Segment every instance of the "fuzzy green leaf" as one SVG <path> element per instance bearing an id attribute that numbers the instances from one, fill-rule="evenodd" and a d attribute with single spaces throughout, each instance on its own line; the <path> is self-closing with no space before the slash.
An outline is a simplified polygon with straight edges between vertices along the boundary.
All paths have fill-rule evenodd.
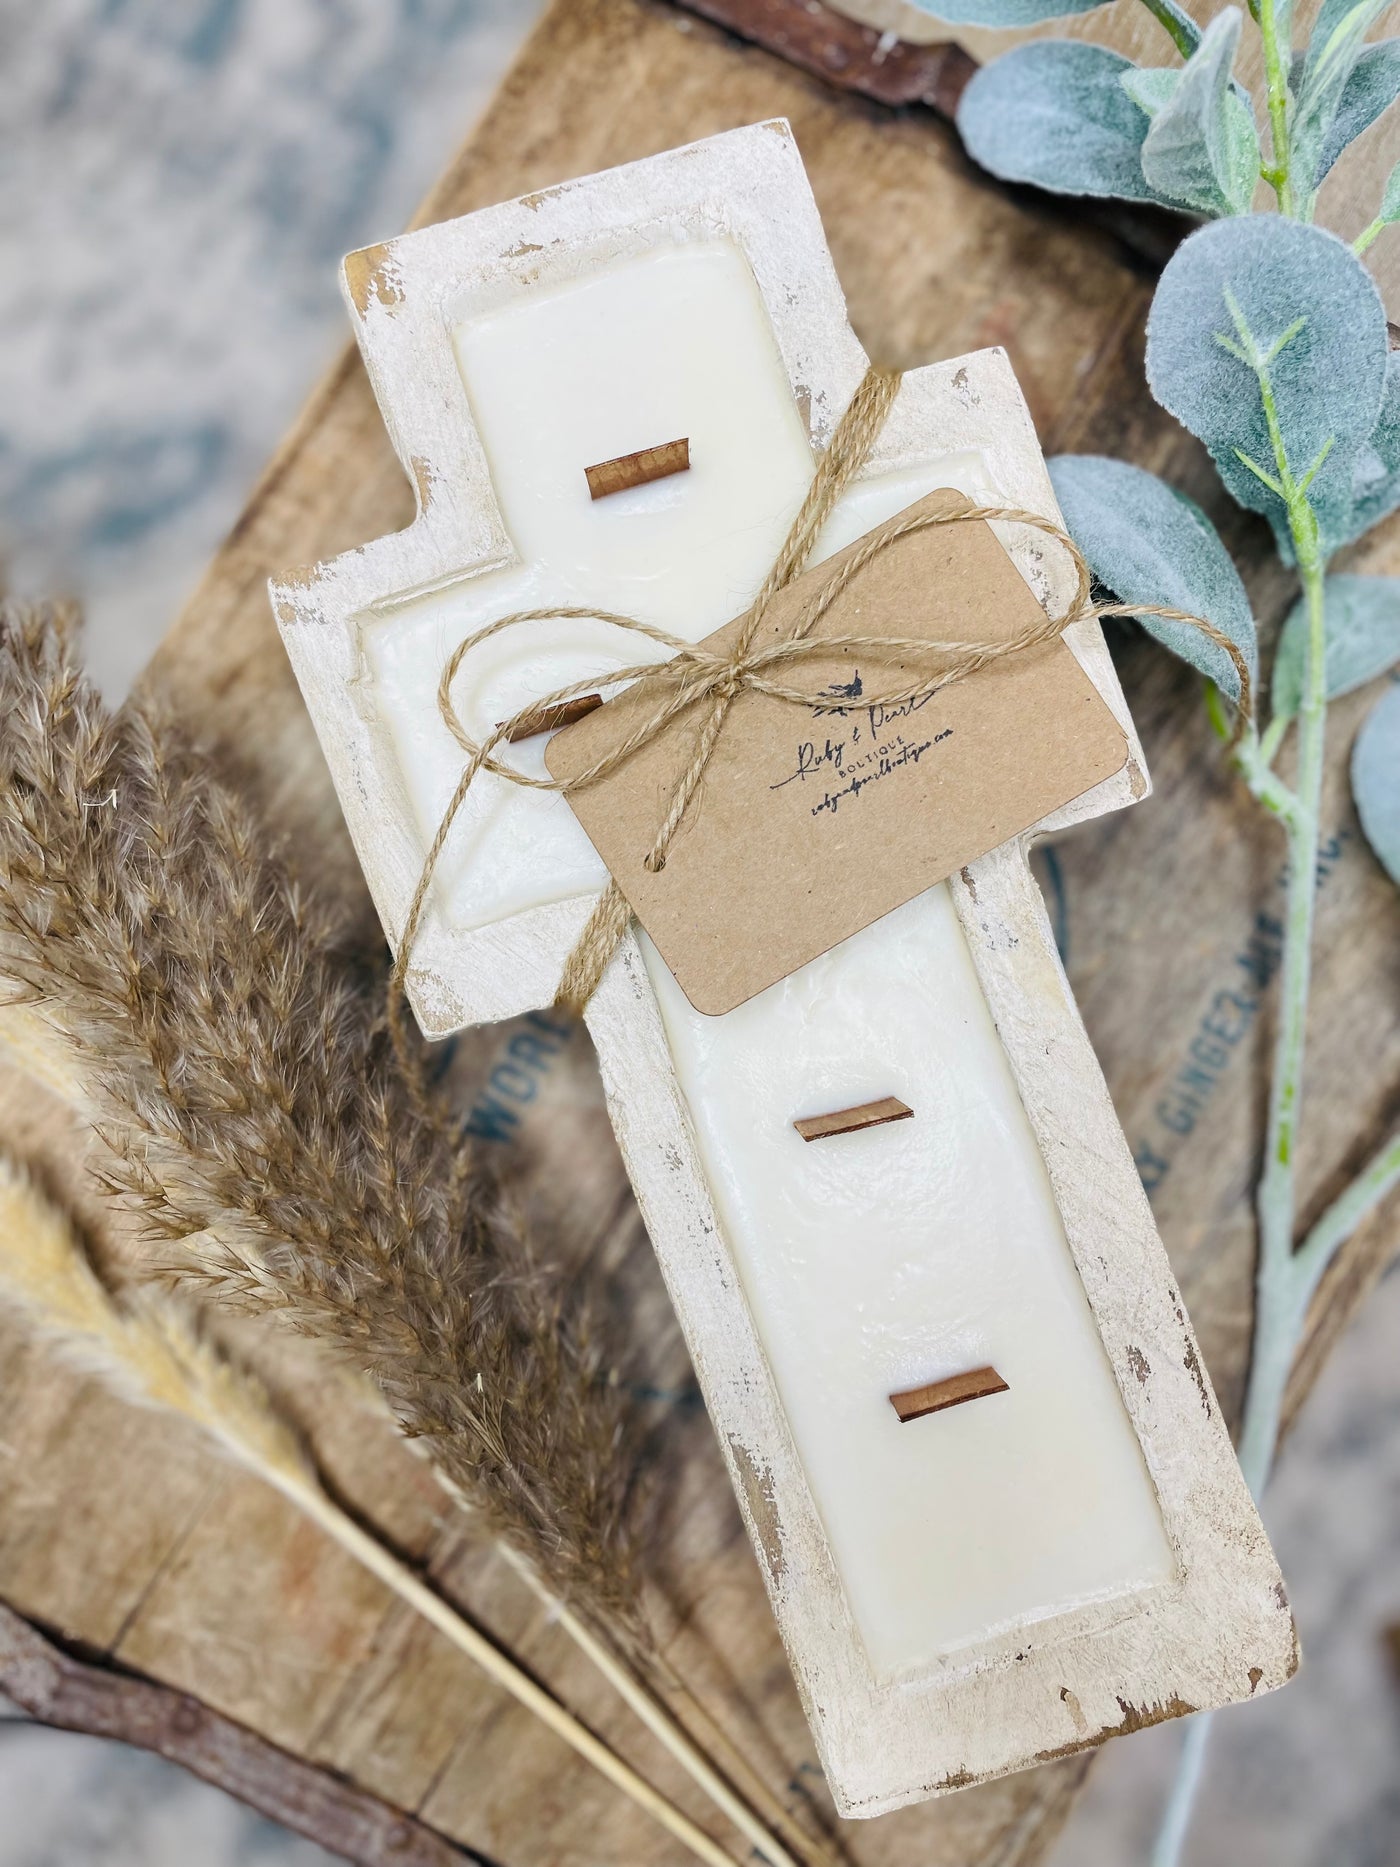
<path id="1" fill-rule="evenodd" d="M 1252 112 L 1231 87 L 1231 72 L 1244 17 L 1239 10 L 1230 6 L 1210 23 L 1198 47 L 1154 111 L 1142 148 L 1141 163 L 1145 180 L 1160 194 L 1198 212 L 1211 215 L 1240 214 L 1248 209 L 1259 174 L 1259 147 Z M 1125 87 L 1143 109 L 1142 86 L 1136 90 L 1125 81 Z"/>
<path id="2" fill-rule="evenodd" d="M 1356 741 L 1351 764 L 1352 793 L 1367 840 L 1392 879 L 1400 884 L 1400 686 L 1388 691 L 1369 715 Z"/>
<path id="3" fill-rule="evenodd" d="M 1364 534 L 1400 505 L 1400 352 L 1390 352 L 1387 357 L 1381 412 L 1368 440 L 1356 453 L 1349 486 L 1332 486 L 1317 504 L 1321 547 L 1328 555 Z"/>
<path id="4" fill-rule="evenodd" d="M 1170 99 L 1183 73 L 1183 66 L 1170 67 L 1134 67 L 1121 75 L 1120 82 L 1127 93 L 1149 117 L 1153 117 Z M 1231 92 L 1246 110 L 1252 112 L 1251 96 L 1236 80 L 1231 80 Z"/>
<path id="5" fill-rule="evenodd" d="M 1177 250 L 1162 275 L 1148 322 L 1147 375 L 1154 396 L 1208 446 L 1227 487 L 1240 504 L 1269 516 L 1285 556 L 1291 555 L 1285 504 L 1261 475 L 1277 477 L 1275 454 L 1252 356 L 1266 362 L 1290 469 L 1299 480 L 1320 461 L 1308 494 L 1325 534 L 1353 520 L 1354 474 L 1380 418 L 1389 351 L 1385 313 L 1373 280 L 1348 246 L 1330 233 L 1274 215 L 1247 215 L 1215 223 L 1196 232 Z"/>
<path id="6" fill-rule="evenodd" d="M 1150 121 L 1126 93 L 1119 80 L 1132 68 L 1128 60 L 1100 46 L 1071 41 L 1041 41 L 1018 47 L 982 68 L 969 83 L 958 108 L 957 123 L 969 153 L 981 166 L 1002 179 L 1036 185 L 1051 192 L 1146 201 L 1160 200 L 1142 174 L 1140 152 Z"/>
<path id="7" fill-rule="evenodd" d="M 1299 83 L 1290 126 L 1290 152 L 1295 184 L 1306 202 L 1324 174 L 1323 156 L 1349 82 L 1362 53 L 1365 36 L 1390 0 L 1323 0 Z"/>
<path id="8" fill-rule="evenodd" d="M 1177 608 L 1212 622 L 1242 650 L 1257 685 L 1257 648 L 1255 627 L 1247 595 L 1227 551 L 1209 520 L 1191 500 L 1146 471 L 1117 460 L 1094 456 L 1058 456 L 1049 462 L 1052 483 L 1068 529 L 1098 581 L 1125 603 L 1141 602 Z M 1231 700 L 1239 700 L 1239 676 L 1227 653 L 1188 625 L 1144 616 L 1141 625 L 1171 651 L 1209 677 Z"/>
<path id="9" fill-rule="evenodd" d="M 1151 119 L 1169 102 L 1182 74 L 1182 67 L 1144 68 L 1133 67 L 1120 75 L 1120 83 L 1129 96 Z"/>
<path id="10" fill-rule="evenodd" d="M 1345 148 L 1368 129 L 1400 95 L 1400 39 L 1388 39 L 1362 49 L 1344 87 L 1338 107 L 1324 138 L 1312 182 L 1314 188 L 1321 183 Z"/>
<path id="11" fill-rule="evenodd" d="M 1326 697 L 1329 701 L 1362 686 L 1400 661 L 1400 579 L 1345 574 L 1327 577 L 1324 588 Z M 1301 706 L 1307 653 L 1308 625 L 1306 604 L 1301 598 L 1289 615 L 1281 635 L 1273 669 L 1272 706 L 1276 718 L 1293 719 Z"/>
<path id="12" fill-rule="evenodd" d="M 1021 28 L 1089 11 L 1106 4 L 1108 0 L 935 0 L 912 0 L 920 10 L 948 23 L 976 25 L 991 28 Z"/>
<path id="13" fill-rule="evenodd" d="M 1339 27 L 1346 23 L 1360 0 L 1322 0 L 1312 24 L 1310 40 L 1298 56 L 1301 66 L 1316 64 Z M 1296 98 L 1301 92 L 1301 77 L 1291 87 Z"/>
<path id="14" fill-rule="evenodd" d="M 1385 9 L 1386 0 L 1322 0 L 1313 21 L 1309 42 L 1301 55 L 1305 75 L 1291 87 L 1299 100 L 1307 84 L 1346 45 L 1356 43 Z M 1363 21 L 1357 17 L 1368 11 L 1371 19 Z"/>

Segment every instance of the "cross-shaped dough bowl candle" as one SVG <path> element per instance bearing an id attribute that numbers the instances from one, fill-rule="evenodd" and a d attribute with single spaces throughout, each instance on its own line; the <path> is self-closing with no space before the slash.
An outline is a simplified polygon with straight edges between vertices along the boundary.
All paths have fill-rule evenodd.
<path id="1" fill-rule="evenodd" d="M 1070 995 L 1026 857 L 1030 837 L 1136 801 L 1148 788 L 1140 749 L 1097 624 L 1077 623 L 1064 638 L 1126 739 L 1127 761 L 1089 791 L 720 1017 L 695 1011 L 644 934 L 629 932 L 587 1009 L 614 1125 L 722 1447 L 838 1808 L 865 1816 L 1052 1757 L 1149 1721 L 1250 1696 L 1285 1681 L 1297 1661 L 1292 1623 L 1274 1560 L 1241 1477 L 1124 1139 Z M 864 367 L 790 130 L 774 121 L 565 185 L 350 255 L 344 284 L 372 384 L 421 506 L 410 528 L 274 584 L 275 608 L 385 927 L 396 940 L 463 755 L 435 705 L 441 670 L 464 635 L 519 609 L 597 606 L 698 641 L 744 610 L 765 576 Z M 482 774 L 453 826 L 406 976 L 416 1017 L 432 1036 L 548 1005 L 607 873 L 566 800 Z M 991 349 L 908 373 L 866 466 L 844 494 L 818 550 L 832 553 L 937 487 L 1058 518 L 1032 424 L 1004 353 Z M 451 697 L 475 738 L 567 682 L 597 682 L 638 658 L 635 637 L 575 618 L 508 630 L 467 659 Z M 1042 534 L 1001 525 L 1000 542 L 1042 605 L 1064 604 L 1071 571 Z M 668 448 L 667 471 L 633 481 L 627 463 Z M 545 738 L 532 737 L 509 755 L 542 776 Z M 594 497 L 590 467 L 628 482 Z"/>

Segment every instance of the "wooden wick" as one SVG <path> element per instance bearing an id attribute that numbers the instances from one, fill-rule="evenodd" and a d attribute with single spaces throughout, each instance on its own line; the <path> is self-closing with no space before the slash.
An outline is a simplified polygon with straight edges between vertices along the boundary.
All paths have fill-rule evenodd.
<path id="1" fill-rule="evenodd" d="M 591 496 L 594 500 L 688 470 L 690 465 L 688 436 L 589 466 L 584 469 Z"/>
<path id="2" fill-rule="evenodd" d="M 588 694 L 548 707 L 539 708 L 524 716 L 506 736 L 507 743 L 514 743 L 567 726 L 586 716 L 603 705 L 601 694 Z M 497 722 L 498 730 L 505 722 Z"/>
<path id="3" fill-rule="evenodd" d="M 905 1423 L 965 1402 L 1008 1390 L 1009 1385 L 992 1366 L 987 1366 L 972 1371 L 890 1395 L 889 1399 L 901 1422 Z"/>
<path id="4" fill-rule="evenodd" d="M 914 1111 L 897 1097 L 886 1097 L 879 1100 L 822 1115 L 795 1120 L 793 1126 L 805 1141 L 809 1142 L 869 1127 L 912 1118 Z"/>

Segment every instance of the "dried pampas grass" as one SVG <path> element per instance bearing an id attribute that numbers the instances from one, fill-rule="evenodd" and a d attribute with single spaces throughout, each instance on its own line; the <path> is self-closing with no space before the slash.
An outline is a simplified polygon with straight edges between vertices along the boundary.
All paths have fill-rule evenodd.
<path id="1" fill-rule="evenodd" d="M 639 1625 L 634 1451 L 610 1352 L 581 1303 L 540 1263 L 497 1193 L 396 1066 L 384 1029 L 381 993 L 338 945 L 335 926 L 264 843 L 245 808 L 148 708 L 133 704 L 113 717 L 81 673 L 62 614 L 7 605 L 0 626 L 0 971 L 76 1049 L 89 1102 L 112 1152 L 103 1172 L 183 1279 L 251 1308 L 277 1309 L 300 1330 L 339 1343 L 377 1383 L 405 1432 L 425 1440 L 444 1474 L 579 1610 L 630 1630 Z"/>
<path id="2" fill-rule="evenodd" d="M 98 1275 L 69 1217 L 43 1195 L 24 1172 L 0 1154 L 0 1298 L 22 1313 L 34 1329 L 71 1363 L 128 1401 L 173 1413 L 207 1433 L 229 1457 L 281 1493 L 455 1646 L 710 1867 L 736 1867 L 731 1856 L 543 1689 L 512 1657 L 448 1604 L 342 1508 L 329 1493 L 304 1438 L 251 1370 L 227 1357 L 198 1327 L 195 1313 L 151 1292 L 115 1294 Z"/>
<path id="3" fill-rule="evenodd" d="M 309 1468 L 300 1436 L 272 1407 L 264 1390 L 250 1373 L 236 1370 L 172 1303 L 134 1296 L 121 1304 L 97 1274 L 69 1216 L 39 1191 L 26 1172 L 0 1154 L 0 1301 L 17 1310 L 81 1372 L 93 1376 L 128 1402 L 176 1412 L 209 1433 L 242 1462 L 300 1478 Z"/>
<path id="4" fill-rule="evenodd" d="M 636 1445 L 610 1351 L 577 1293 L 544 1265 L 453 1124 L 396 1058 L 384 1014 L 387 973 L 341 945 L 331 918 L 304 894 L 249 814 L 154 710 L 137 703 L 112 716 L 81 671 L 67 614 L 9 604 L 0 610 L 0 967 L 24 1010 L 6 1013 L 9 1049 L 32 1052 L 39 1070 L 96 1123 L 110 1151 L 99 1173 L 107 1190 L 135 1212 L 178 1282 L 247 1310 L 275 1311 L 300 1331 L 337 1347 L 376 1385 L 405 1434 L 421 1443 L 449 1491 L 471 1505 L 563 1605 L 559 1622 L 708 1795 L 775 1867 L 828 1858 L 688 1692 L 659 1651 L 642 1606 Z M 631 1668 L 639 1667 L 688 1699 L 725 1755 L 729 1778 Z"/>

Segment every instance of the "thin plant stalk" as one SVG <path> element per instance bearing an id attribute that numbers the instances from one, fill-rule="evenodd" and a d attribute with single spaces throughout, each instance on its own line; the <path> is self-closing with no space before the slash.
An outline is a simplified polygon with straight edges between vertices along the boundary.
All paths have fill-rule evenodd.
<path id="1" fill-rule="evenodd" d="M 1299 715 L 1298 790 L 1287 794 L 1270 772 L 1243 764 L 1245 779 L 1283 824 L 1288 838 L 1288 878 L 1279 1026 L 1270 1086 L 1264 1169 L 1255 1199 L 1259 1238 L 1252 1351 L 1239 1443 L 1241 1469 L 1253 1495 L 1258 1499 L 1269 1476 L 1279 1434 L 1284 1396 L 1311 1290 L 1302 1293 L 1293 1250 L 1296 1203 L 1296 1136 L 1301 1105 L 1314 916 L 1325 725 L 1324 567 L 1313 550 L 1307 562 L 1299 552 L 1299 565 L 1309 608 L 1304 700 Z M 1151 1856 L 1152 1867 L 1179 1867 L 1203 1775 L 1214 1714 L 1206 1712 L 1191 1720 Z M 1293 486 L 1280 441 L 1277 445 L 1285 485 Z M 1295 546 L 1300 530 L 1306 539 L 1307 525 L 1294 525 Z"/>
<path id="2" fill-rule="evenodd" d="M 1152 1867 L 1172 1867 L 1181 1857 L 1203 1771 L 1213 1717 L 1212 1712 L 1199 1713 L 1188 1722 L 1171 1795 L 1165 1809 L 1152 1854 Z"/>
<path id="3" fill-rule="evenodd" d="M 0 712 L 6 715 L 0 809 L 0 934 L 5 982 L 63 1043 L 79 1106 L 107 1145 L 93 1167 L 102 1190 L 136 1212 L 145 1238 L 165 1244 L 169 1275 L 247 1311 L 273 1309 L 302 1333 L 333 1341 L 378 1388 L 390 1410 L 498 1534 L 524 1548 L 556 1594 L 645 1653 L 650 1644 L 637 1574 L 643 1528 L 634 1501 L 636 1462 L 608 1352 L 578 1291 L 540 1260 L 485 1173 L 476 1178 L 443 1107 L 425 1103 L 389 1057 L 369 977 L 243 807 L 159 715 L 138 704 L 110 715 L 77 664 L 71 618 L 52 609 L 6 604 L 0 617 Z M 798 1863 L 752 1814 L 745 1829 L 775 1867 Z"/>
<path id="4" fill-rule="evenodd" d="M 629 1664 L 564 1603 L 558 1600 L 522 1554 L 503 1543 L 500 1552 L 547 1608 L 552 1621 L 573 1640 L 663 1746 L 677 1760 L 746 1837 L 780 1867 L 792 1860 L 785 1848 L 775 1854 L 774 1838 L 700 1745 Z M 767 1822 L 806 1859 L 827 1864 L 832 1857 L 802 1829 L 677 1674 L 657 1655 L 654 1660 L 674 1690 L 681 1691 L 706 1723 L 712 1737 L 726 1752 L 726 1766 L 746 1777 L 749 1792 Z"/>
<path id="5" fill-rule="evenodd" d="M 360 1563 L 472 1659 L 513 1697 L 700 1859 L 716 1867 L 734 1867 L 734 1858 L 525 1673 L 510 1657 L 456 1613 L 410 1569 L 341 1510 L 314 1484 L 278 1486 Z"/>
<path id="6" fill-rule="evenodd" d="M 1267 103 L 1271 137 L 1270 167 L 1261 171 L 1264 179 L 1274 188 L 1281 213 L 1291 216 L 1296 212 L 1291 174 L 1288 118 L 1289 98 L 1288 87 L 1289 47 L 1281 43 L 1278 27 L 1277 0 L 1258 0 L 1257 18 L 1263 42 L 1266 77 Z"/>
<path id="7" fill-rule="evenodd" d="M 1177 8 L 1167 0 L 1141 0 L 1145 7 L 1165 30 L 1183 59 L 1189 58 L 1199 40 L 1199 34 L 1191 31 L 1190 21 L 1184 21 Z"/>
<path id="8" fill-rule="evenodd" d="M 1389 1138 L 1346 1189 L 1322 1213 L 1294 1255 L 1291 1267 L 1300 1284 L 1304 1311 L 1337 1250 L 1346 1242 L 1394 1188 L 1400 1185 L 1400 1132 Z"/>
<path id="9" fill-rule="evenodd" d="M 1261 355 L 1241 325 L 1241 348 L 1225 344 L 1254 368 L 1274 453 L 1277 479 L 1260 474 L 1285 503 L 1306 608 L 1307 630 L 1303 695 L 1299 709 L 1296 789 L 1287 787 L 1270 768 L 1287 722 L 1275 721 L 1260 739 L 1251 732 L 1234 761 L 1256 799 L 1284 828 L 1288 846 L 1287 894 L 1278 1032 L 1270 1080 L 1264 1166 L 1256 1196 L 1258 1251 L 1254 1332 L 1239 1446 L 1242 1472 L 1257 1499 L 1273 1468 L 1288 1381 L 1312 1296 L 1334 1255 L 1392 1187 L 1400 1183 L 1400 1136 L 1392 1137 L 1295 1250 L 1297 1137 L 1302 1104 L 1326 732 L 1325 558 L 1319 550 L 1318 527 L 1306 491 L 1327 449 L 1300 480 L 1295 477 L 1283 441 L 1268 365 L 1291 334 L 1285 334 L 1269 356 Z M 1276 0 L 1258 0 L 1256 16 L 1263 41 L 1271 132 L 1271 165 L 1260 172 L 1274 188 L 1282 214 L 1300 217 L 1290 166 L 1287 76 L 1291 47 L 1281 39 Z M 1151 1858 L 1153 1867 L 1178 1867 L 1204 1769 L 1213 1715 L 1205 1713 L 1191 1721 Z M 1376 230 L 1369 228 L 1357 247 L 1362 251 Z"/>
<path id="10" fill-rule="evenodd" d="M 1259 1241 L 1254 1342 L 1239 1454 L 1247 1482 L 1257 1498 L 1267 1481 L 1277 1443 L 1285 1388 L 1306 1305 L 1301 1306 L 1293 1264 L 1296 1215 L 1296 1151 L 1302 1092 L 1314 922 L 1326 715 L 1323 568 L 1314 548 L 1306 558 L 1299 550 L 1299 566 L 1307 603 L 1308 633 L 1304 695 L 1299 717 L 1297 807 L 1287 821 L 1289 846 L 1287 899 L 1278 1037 L 1270 1091 L 1265 1164 L 1257 1195 Z"/>
<path id="11" fill-rule="evenodd" d="M 502 1539 L 496 1547 L 546 1607 L 551 1619 L 577 1646 L 647 1728 L 722 1813 L 773 1867 L 801 1867 L 804 1861 L 827 1867 L 829 1854 L 802 1829 L 678 1680 L 677 1685 L 695 1703 L 731 1760 L 747 1778 L 751 1803 L 737 1792 L 704 1749 L 618 1654 L 554 1593 L 525 1555 Z M 0 1056 L 32 1076 L 79 1113 L 86 1113 L 81 1081 L 67 1047 L 45 1020 L 23 1004 L 0 1005 Z M 376 1412 L 392 1418 L 379 1390 L 363 1378 L 355 1383 Z M 440 1483 L 459 1508 L 471 1509 L 467 1496 L 434 1465 Z M 406 1441 L 417 1450 L 419 1441 Z"/>
<path id="12" fill-rule="evenodd" d="M 97 1276 L 67 1216 L 39 1194 L 26 1177 L 0 1155 L 0 1292 L 80 1369 L 95 1374 L 124 1398 L 168 1411 L 198 1426 L 242 1467 L 275 1489 L 504 1690 L 708 1867 L 735 1867 L 734 1858 L 534 1680 L 513 1657 L 449 1604 L 332 1498 L 305 1443 L 256 1378 L 215 1350 L 171 1302 L 146 1295 L 123 1304 Z"/>
<path id="13" fill-rule="evenodd" d="M 632 1661 L 560 1598 L 524 1552 L 502 1539 L 496 1542 L 496 1550 L 543 1606 L 552 1624 L 564 1632 L 614 1689 L 642 1723 L 773 1867 L 835 1867 L 834 1855 L 801 1827 L 657 1648 L 648 1651 L 647 1664 L 673 1690 L 684 1696 L 705 1724 L 733 1779 L 745 1778 L 748 1799 L 736 1792 L 736 1783 L 718 1769 L 712 1753 L 696 1740 L 637 1670 Z M 438 1466 L 431 1467 L 440 1486 L 459 1509 L 470 1513 L 471 1501 Z M 362 1384 L 364 1400 L 378 1411 L 386 1414 L 381 1397 L 371 1384 Z M 419 1450 L 417 1442 L 409 1440 L 410 1449 Z M 5 1035 L 0 1021 L 0 1047 Z M 782 1843 L 789 1842 L 797 1858 Z"/>
<path id="14" fill-rule="evenodd" d="M 1383 216 L 1378 216 L 1356 237 L 1352 244 L 1354 253 L 1359 257 L 1363 256 L 1379 235 L 1392 223 Z"/>
<path id="15" fill-rule="evenodd" d="M 1312 513 L 1290 474 L 1280 438 L 1276 443 L 1281 481 L 1289 491 L 1290 519 L 1308 606 L 1308 635 L 1303 704 L 1299 716 L 1298 787 L 1291 793 L 1270 772 L 1242 764 L 1246 781 L 1285 828 L 1288 841 L 1288 877 L 1279 1023 L 1270 1085 L 1264 1169 L 1255 1199 L 1259 1238 L 1253 1342 L 1239 1445 L 1241 1468 L 1254 1497 L 1260 1497 L 1271 1470 L 1280 1429 L 1284 1396 L 1313 1285 L 1303 1292 L 1293 1249 L 1296 1208 L 1296 1138 L 1301 1107 L 1315 903 L 1325 726 L 1324 562 L 1317 556 Z M 1206 1712 L 1191 1720 L 1151 1856 L 1151 1867 L 1178 1867 L 1202 1780 L 1214 1714 Z"/>

